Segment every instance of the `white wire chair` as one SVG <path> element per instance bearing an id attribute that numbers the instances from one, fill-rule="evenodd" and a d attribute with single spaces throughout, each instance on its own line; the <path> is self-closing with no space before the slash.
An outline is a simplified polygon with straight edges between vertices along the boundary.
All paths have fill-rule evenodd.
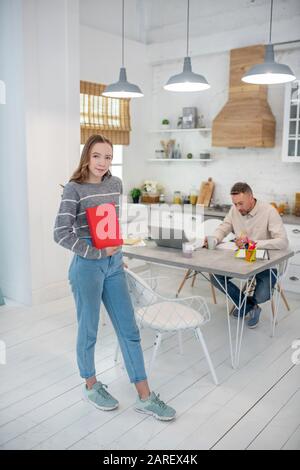
<path id="1" fill-rule="evenodd" d="M 138 326 L 142 328 L 147 327 L 153 329 L 156 333 L 154 345 L 148 373 L 151 372 L 163 335 L 173 333 L 177 333 L 189 330 L 193 330 L 197 339 L 201 344 L 215 384 L 219 383 L 203 336 L 200 328 L 210 320 L 210 313 L 206 301 L 200 296 L 194 296 L 177 299 L 167 298 L 159 294 L 142 278 L 128 269 L 125 269 L 127 278 L 128 286 L 134 308 L 136 319 Z M 117 358 L 118 350 L 116 352 L 115 361 Z"/>
<path id="2" fill-rule="evenodd" d="M 271 319 L 271 336 L 274 336 L 275 332 L 275 328 L 278 322 L 277 319 L 279 309 L 280 303 L 281 298 L 287 310 L 290 311 L 290 307 L 283 288 L 284 282 L 287 275 L 291 259 L 291 257 L 279 265 L 277 273 L 272 268 L 270 271 L 276 278 L 276 282 L 274 287 L 272 290 L 271 283 L 271 274 L 270 277 L 270 290 L 272 318 Z"/>

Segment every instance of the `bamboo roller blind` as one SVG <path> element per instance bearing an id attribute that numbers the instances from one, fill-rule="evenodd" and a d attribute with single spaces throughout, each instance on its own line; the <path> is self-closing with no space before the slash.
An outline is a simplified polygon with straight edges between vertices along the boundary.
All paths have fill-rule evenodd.
<path id="1" fill-rule="evenodd" d="M 81 144 L 85 144 L 86 141 L 91 135 L 99 133 L 110 139 L 113 144 L 125 145 L 129 145 L 130 132 L 131 128 L 130 123 L 130 99 L 118 98 L 112 98 L 101 96 L 106 86 L 106 85 L 83 81 L 80 81 L 80 115 L 81 137 Z"/>

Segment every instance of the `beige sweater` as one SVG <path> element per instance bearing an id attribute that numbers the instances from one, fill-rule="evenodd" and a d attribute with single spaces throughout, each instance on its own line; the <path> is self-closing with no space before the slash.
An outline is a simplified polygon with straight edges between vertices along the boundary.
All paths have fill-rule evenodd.
<path id="1" fill-rule="evenodd" d="M 266 249 L 288 249 L 288 238 L 281 217 L 275 208 L 268 203 L 257 201 L 252 211 L 243 217 L 233 205 L 222 223 L 215 232 L 214 236 L 221 242 L 225 236 L 232 232 L 238 237 L 242 235 L 246 235 L 252 240 L 257 242 L 257 248 Z"/>

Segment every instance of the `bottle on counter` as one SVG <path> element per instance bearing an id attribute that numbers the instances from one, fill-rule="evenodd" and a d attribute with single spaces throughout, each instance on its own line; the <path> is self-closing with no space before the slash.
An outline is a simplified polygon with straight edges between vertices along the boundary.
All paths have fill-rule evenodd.
<path id="1" fill-rule="evenodd" d="M 277 208 L 279 214 L 282 215 L 284 214 L 285 210 L 285 204 L 284 202 L 280 202 Z"/>
<path id="2" fill-rule="evenodd" d="M 198 192 L 196 188 L 192 187 L 190 191 L 190 202 L 192 205 L 196 205 L 197 203 L 198 196 Z"/>
<path id="3" fill-rule="evenodd" d="M 290 212 L 290 207 L 288 201 L 289 200 L 286 200 L 285 205 L 284 213 L 285 215 L 289 215 L 291 211 Z"/>
<path id="4" fill-rule="evenodd" d="M 181 204 L 182 202 L 182 198 L 181 191 L 174 191 L 173 200 L 173 204 Z"/>

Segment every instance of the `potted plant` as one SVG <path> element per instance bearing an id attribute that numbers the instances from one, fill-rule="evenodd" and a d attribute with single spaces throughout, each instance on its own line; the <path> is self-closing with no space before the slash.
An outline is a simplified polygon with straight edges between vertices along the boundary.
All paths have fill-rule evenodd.
<path id="1" fill-rule="evenodd" d="M 130 192 L 131 198 L 132 196 L 133 203 L 139 203 L 139 199 L 141 195 L 141 190 L 138 188 L 133 188 Z"/>
<path id="2" fill-rule="evenodd" d="M 163 119 L 161 125 L 163 129 L 169 129 L 170 127 L 170 121 L 167 119 Z"/>

